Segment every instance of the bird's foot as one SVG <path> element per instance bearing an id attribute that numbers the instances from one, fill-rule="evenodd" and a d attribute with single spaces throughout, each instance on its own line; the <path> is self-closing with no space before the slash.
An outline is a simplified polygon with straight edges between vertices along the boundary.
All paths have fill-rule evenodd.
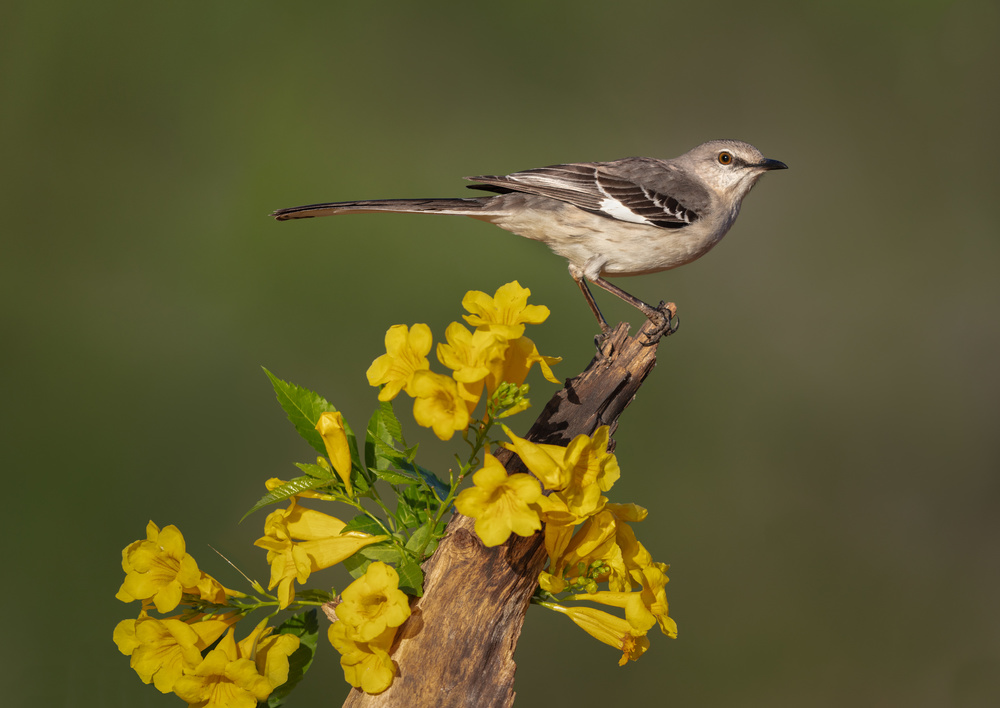
<path id="1" fill-rule="evenodd" d="M 654 325 L 653 329 L 643 333 L 646 339 L 642 344 L 647 347 L 656 343 L 662 338 L 675 333 L 679 327 L 679 318 L 677 312 L 677 307 L 673 302 L 667 303 L 661 301 L 658 307 L 647 313 L 647 317 Z"/>

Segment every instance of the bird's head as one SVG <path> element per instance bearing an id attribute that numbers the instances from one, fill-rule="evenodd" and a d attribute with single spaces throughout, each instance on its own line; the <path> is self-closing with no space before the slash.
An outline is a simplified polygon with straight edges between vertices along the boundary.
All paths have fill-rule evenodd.
<path id="1" fill-rule="evenodd" d="M 778 169 L 787 169 L 787 165 L 777 160 L 765 158 L 757 148 L 745 142 L 734 140 L 714 140 L 701 145 L 676 159 L 713 189 L 740 199 L 748 193 L 761 175 L 768 171 Z"/>

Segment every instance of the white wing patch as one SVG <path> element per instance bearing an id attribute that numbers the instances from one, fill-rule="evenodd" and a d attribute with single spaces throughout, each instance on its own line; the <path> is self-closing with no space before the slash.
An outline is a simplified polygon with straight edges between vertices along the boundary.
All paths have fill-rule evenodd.
<path id="1" fill-rule="evenodd" d="M 607 195 L 600 205 L 601 211 L 618 220 L 649 225 L 652 224 L 649 220 L 633 212 L 621 202 Z"/>
<path id="2" fill-rule="evenodd" d="M 601 183 L 599 173 L 595 166 L 594 173 L 594 183 L 604 198 L 600 205 L 601 211 L 618 220 L 635 223 L 651 225 L 651 221 L 633 211 L 627 206 L 619 200 L 611 196 Z"/>

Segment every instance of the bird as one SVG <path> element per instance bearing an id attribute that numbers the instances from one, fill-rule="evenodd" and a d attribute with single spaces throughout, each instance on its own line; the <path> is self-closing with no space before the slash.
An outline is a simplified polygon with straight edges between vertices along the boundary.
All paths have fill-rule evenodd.
<path id="1" fill-rule="evenodd" d="M 606 277 L 646 275 L 675 268 L 699 259 L 722 239 L 736 221 L 742 201 L 765 172 L 787 168 L 786 163 L 765 157 L 754 145 L 736 140 L 711 140 L 674 159 L 630 157 L 613 161 L 559 164 L 507 174 L 466 177 L 468 188 L 493 193 L 488 196 L 463 198 L 383 199 L 322 203 L 279 209 L 271 214 L 278 221 L 333 215 L 383 212 L 460 215 L 486 221 L 515 234 L 542 243 L 567 260 L 569 273 L 584 295 L 604 335 L 611 330 L 586 283 L 597 285 L 638 309 L 656 325 L 652 334 L 656 339 L 673 331 L 676 308 L 671 302 L 654 307 L 608 281 Z"/>

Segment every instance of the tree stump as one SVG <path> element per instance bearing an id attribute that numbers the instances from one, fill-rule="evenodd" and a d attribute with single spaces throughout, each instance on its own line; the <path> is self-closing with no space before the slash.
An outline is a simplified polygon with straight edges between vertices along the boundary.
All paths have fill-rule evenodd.
<path id="1" fill-rule="evenodd" d="M 515 695 L 513 687 L 516 666 L 512 658 L 529 603 L 546 558 L 542 532 L 527 538 L 514 535 L 503 545 L 487 549 L 474 533 L 474 519 L 455 513 L 436 552 L 424 565 L 425 579 L 424 596 L 411 603 L 412 615 L 399 632 L 391 653 L 399 671 L 390 689 L 373 696 L 353 688 L 344 707 L 423 707 L 512 706 Z M 653 325 L 648 320 L 633 339 L 628 336 L 628 324 L 620 323 L 603 342 L 600 351 L 584 372 L 569 381 L 547 404 L 525 437 L 534 442 L 566 445 L 578 434 L 591 434 L 602 425 L 609 425 L 613 435 L 619 417 L 655 364 L 658 343 L 643 345 Z M 500 449 L 496 456 L 511 474 L 527 471 L 516 454 Z"/>

